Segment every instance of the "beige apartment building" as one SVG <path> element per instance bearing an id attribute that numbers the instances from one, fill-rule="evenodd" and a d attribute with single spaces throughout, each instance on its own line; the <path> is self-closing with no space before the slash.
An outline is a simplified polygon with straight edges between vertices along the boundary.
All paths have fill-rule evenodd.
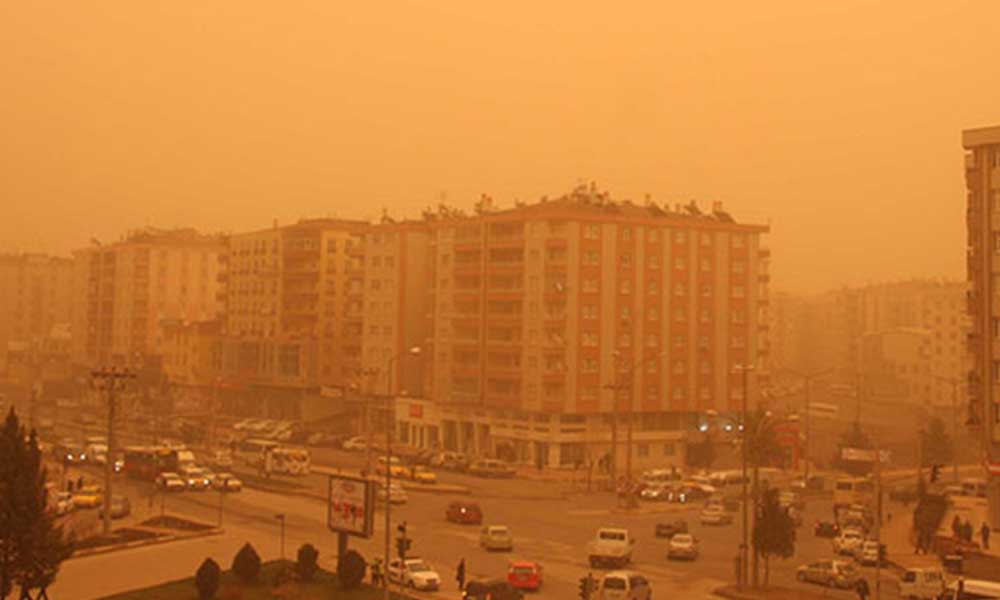
<path id="1" fill-rule="evenodd" d="M 73 263 L 71 259 L 38 254 L 0 254 L 0 374 L 6 374 L 15 379 L 23 379 L 22 370 L 47 361 L 35 360 L 43 356 L 68 358 L 68 334 L 74 302 L 73 291 Z M 9 367 L 19 372 L 8 372 Z"/>
<path id="2" fill-rule="evenodd" d="M 971 354 L 972 368 L 969 380 L 970 413 L 967 420 L 973 427 L 969 430 L 982 436 L 984 454 L 990 475 L 989 494 L 993 529 L 1000 527 L 1000 126 L 963 131 L 962 144 L 965 151 L 965 169 L 968 241 L 967 246 L 968 310 L 972 325 L 968 346 Z"/>
<path id="3" fill-rule="evenodd" d="M 76 363 L 88 366 L 107 364 L 134 364 L 140 357 L 161 354 L 162 334 L 161 323 L 167 320 L 197 321 L 214 319 L 219 313 L 218 282 L 223 241 L 219 236 L 203 235 L 191 229 L 163 230 L 149 228 L 131 233 L 116 243 L 94 245 L 74 252 L 74 295 L 76 306 L 73 315 L 73 355 Z"/>
<path id="4" fill-rule="evenodd" d="M 433 262 L 429 269 L 431 343 L 421 362 L 432 374 L 423 399 L 399 400 L 396 413 L 402 438 L 424 445 L 499 456 L 520 462 L 569 467 L 615 456 L 619 465 L 626 465 L 626 442 L 631 428 L 634 467 L 682 465 L 685 439 L 708 410 L 731 416 L 740 407 L 743 391 L 741 365 L 757 366 L 748 379 L 752 404 L 768 374 L 768 250 L 760 243 L 767 226 L 738 224 L 718 206 L 705 214 L 692 205 L 675 209 L 613 201 L 582 187 L 565 198 L 498 211 L 482 205 L 473 217 L 450 214 L 428 219 Z"/>

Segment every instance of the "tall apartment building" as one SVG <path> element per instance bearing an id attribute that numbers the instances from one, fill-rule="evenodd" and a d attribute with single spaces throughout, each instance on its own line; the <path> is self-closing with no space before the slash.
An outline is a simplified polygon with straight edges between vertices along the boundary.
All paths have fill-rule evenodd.
<path id="1" fill-rule="evenodd" d="M 167 320 L 201 321 L 216 318 L 220 307 L 218 296 L 219 258 L 224 246 L 220 237 L 200 234 L 192 229 L 162 230 L 150 228 L 131 233 L 118 242 L 106 245 L 95 245 L 74 252 L 74 297 L 78 305 L 73 316 L 73 352 L 75 362 L 89 366 L 110 363 L 133 364 L 138 356 L 159 355 L 163 336 L 161 323 Z"/>
<path id="2" fill-rule="evenodd" d="M 73 303 L 73 264 L 70 259 L 37 254 L 0 254 L 0 374 L 7 371 L 10 357 L 25 356 L 51 347 L 53 336 L 62 337 L 70 325 Z"/>
<path id="3" fill-rule="evenodd" d="M 972 411 L 970 420 L 978 426 L 975 430 L 982 435 L 985 457 L 992 467 L 987 471 L 992 475 L 989 488 L 992 523 L 993 528 L 1000 526 L 1000 126 L 963 131 L 962 142 L 965 152 L 965 168 L 968 240 L 967 244 L 968 308 L 972 323 L 969 345 L 973 367 L 969 379 L 969 394 Z"/>
<path id="4" fill-rule="evenodd" d="M 568 197 L 502 211 L 483 210 L 471 217 L 448 215 L 430 220 L 433 266 L 430 270 L 432 343 L 423 366 L 431 370 L 430 403 L 413 400 L 396 405 L 403 437 L 421 436 L 445 448 L 495 454 L 518 461 L 570 466 L 610 455 L 614 414 L 626 419 L 617 428 L 618 464 L 625 464 L 624 447 L 629 419 L 634 433 L 634 464 L 682 464 L 684 439 L 705 412 L 731 413 L 740 407 L 743 385 L 738 365 L 755 364 L 758 370 L 749 378 L 751 399 L 767 374 L 768 250 L 759 242 L 766 226 L 738 224 L 719 207 L 704 215 L 693 205 L 669 211 L 657 206 L 612 202 L 590 190 L 578 189 Z"/>

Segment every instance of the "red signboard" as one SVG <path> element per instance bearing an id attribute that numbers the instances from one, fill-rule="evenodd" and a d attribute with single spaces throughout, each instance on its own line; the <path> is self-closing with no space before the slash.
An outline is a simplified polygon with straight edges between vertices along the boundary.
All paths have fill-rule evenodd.
<path id="1" fill-rule="evenodd" d="M 411 404 L 409 408 L 409 417 L 414 418 L 420 419 L 423 415 L 423 409 L 422 405 L 418 404 Z"/>

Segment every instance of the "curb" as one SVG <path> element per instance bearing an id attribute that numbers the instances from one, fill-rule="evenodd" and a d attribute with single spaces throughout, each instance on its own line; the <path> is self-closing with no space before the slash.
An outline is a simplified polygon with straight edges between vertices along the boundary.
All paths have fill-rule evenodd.
<path id="1" fill-rule="evenodd" d="M 222 528 L 214 528 L 210 530 L 181 535 L 174 535 L 170 534 L 150 539 L 88 549 L 75 552 L 70 556 L 68 560 L 132 549 L 148 546 L 158 545 L 171 542 L 182 541 L 220 535 L 226 531 Z"/>

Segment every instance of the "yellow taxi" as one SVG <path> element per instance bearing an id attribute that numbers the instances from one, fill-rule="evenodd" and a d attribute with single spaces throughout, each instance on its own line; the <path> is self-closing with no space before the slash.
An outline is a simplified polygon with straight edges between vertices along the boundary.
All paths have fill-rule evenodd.
<path id="1" fill-rule="evenodd" d="M 408 469 L 407 476 L 410 479 L 418 483 L 427 484 L 433 484 L 437 483 L 436 474 L 425 466 L 417 465 Z"/>
<path id="2" fill-rule="evenodd" d="M 73 494 L 72 499 L 74 508 L 98 508 L 103 502 L 103 491 L 99 486 L 93 485 L 84 487 Z"/>
<path id="3" fill-rule="evenodd" d="M 406 476 L 408 471 L 407 467 L 402 464 L 398 457 L 392 456 L 389 460 L 384 456 L 378 458 L 375 468 L 375 473 L 379 475 L 384 476 L 386 473 L 387 463 L 392 478 L 402 478 Z"/>

